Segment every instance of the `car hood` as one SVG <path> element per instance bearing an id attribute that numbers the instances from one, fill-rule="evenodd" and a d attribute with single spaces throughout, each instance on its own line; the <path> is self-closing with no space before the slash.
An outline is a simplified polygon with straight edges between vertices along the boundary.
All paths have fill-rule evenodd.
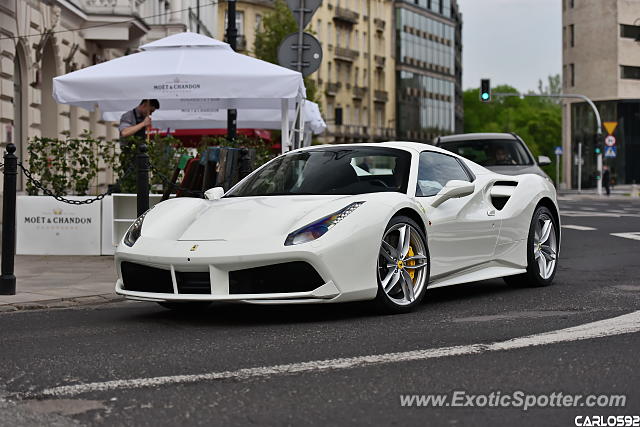
<path id="1" fill-rule="evenodd" d="M 323 217 L 347 206 L 355 196 L 307 196 L 276 196 L 225 198 L 214 201 L 191 199 L 191 201 L 175 199 L 171 205 L 160 204 L 149 212 L 155 214 L 145 219 L 142 235 L 146 237 L 169 238 L 176 240 L 202 241 L 209 240 L 230 240 L 241 235 L 258 239 L 276 235 L 285 236 L 296 228 Z M 198 200 L 197 206 L 192 200 Z"/>
<path id="2" fill-rule="evenodd" d="M 511 165 L 501 165 L 499 166 L 486 166 L 484 167 L 498 174 L 509 175 L 535 174 L 541 176 L 545 178 L 549 178 L 547 174 L 537 165 L 525 165 L 521 166 Z"/>

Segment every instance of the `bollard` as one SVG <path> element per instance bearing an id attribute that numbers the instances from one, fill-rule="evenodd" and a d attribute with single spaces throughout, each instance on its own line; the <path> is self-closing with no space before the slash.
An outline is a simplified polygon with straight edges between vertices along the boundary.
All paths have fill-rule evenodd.
<path id="1" fill-rule="evenodd" d="M 137 156 L 137 215 L 140 216 L 149 209 L 149 156 L 147 153 L 148 148 L 146 144 L 140 144 Z"/>
<path id="2" fill-rule="evenodd" d="M 0 295 L 15 295 L 16 291 L 16 278 L 14 274 L 15 240 L 16 242 L 16 191 L 17 169 L 17 157 L 15 156 L 16 146 L 10 142 L 6 148 L 6 152 L 4 156 L 3 214 L 2 237 L 1 273 L 0 280 Z"/>
<path id="3" fill-rule="evenodd" d="M 631 197 L 634 198 L 638 198 L 639 196 L 638 186 L 634 181 L 631 188 Z"/>

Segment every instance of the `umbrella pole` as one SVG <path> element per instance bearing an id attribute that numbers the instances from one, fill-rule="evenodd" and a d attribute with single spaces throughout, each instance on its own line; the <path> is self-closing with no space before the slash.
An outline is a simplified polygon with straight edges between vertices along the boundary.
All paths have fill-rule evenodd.
<path id="1" fill-rule="evenodd" d="M 289 143 L 289 129 L 288 106 L 288 99 L 282 99 L 281 104 L 281 153 L 283 154 L 289 150 L 287 150 Z"/>

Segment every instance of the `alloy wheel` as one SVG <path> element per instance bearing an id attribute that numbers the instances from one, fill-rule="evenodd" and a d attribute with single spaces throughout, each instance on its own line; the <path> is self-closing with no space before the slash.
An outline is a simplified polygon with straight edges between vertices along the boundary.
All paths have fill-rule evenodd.
<path id="1" fill-rule="evenodd" d="M 426 285 L 428 260 L 425 243 L 419 232 L 411 224 L 399 223 L 389 228 L 385 233 L 382 239 L 378 261 L 378 278 L 382 289 L 390 300 L 397 305 L 408 305 L 415 301 Z"/>
<path id="2" fill-rule="evenodd" d="M 537 220 L 534 232 L 533 247 L 534 258 L 538 266 L 538 272 L 541 278 L 545 280 L 549 279 L 554 272 L 557 258 L 557 238 L 553 221 L 547 214 L 541 214 Z"/>

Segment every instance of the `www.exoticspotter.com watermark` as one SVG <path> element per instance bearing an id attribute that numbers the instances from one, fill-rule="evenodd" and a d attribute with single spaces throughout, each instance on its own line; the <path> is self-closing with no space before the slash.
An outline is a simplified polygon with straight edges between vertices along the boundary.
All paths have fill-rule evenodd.
<path id="1" fill-rule="evenodd" d="M 604 394 L 572 394 L 561 392 L 555 392 L 543 394 L 534 394 L 519 390 L 513 392 L 505 393 L 498 391 L 493 391 L 487 394 L 475 394 L 462 390 L 455 390 L 445 394 L 400 394 L 400 403 L 401 407 L 464 407 L 487 408 L 519 408 L 525 411 L 532 408 L 559 408 L 582 407 L 587 408 L 622 407 L 626 406 L 626 395 Z"/>

